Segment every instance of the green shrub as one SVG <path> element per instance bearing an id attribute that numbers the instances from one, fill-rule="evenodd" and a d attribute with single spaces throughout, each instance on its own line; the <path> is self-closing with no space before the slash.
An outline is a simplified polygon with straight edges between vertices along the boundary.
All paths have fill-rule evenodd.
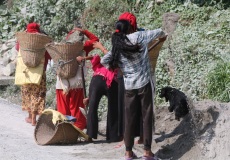
<path id="1" fill-rule="evenodd" d="M 128 5 L 125 1 L 121 0 L 106 1 L 104 0 L 89 0 L 87 6 L 86 10 L 84 11 L 83 20 L 85 27 L 94 33 L 100 38 L 102 38 L 109 39 L 114 31 L 114 27 L 115 23 L 117 20 L 119 15 L 124 12 L 130 10 Z"/>
<path id="2" fill-rule="evenodd" d="M 207 77 L 207 93 L 209 98 L 212 99 L 224 102 L 230 102 L 230 63 L 228 62 L 219 62 L 212 71 L 210 71 Z"/>
<path id="3" fill-rule="evenodd" d="M 32 21 L 34 21 L 40 24 L 42 29 L 46 32 L 56 40 L 61 40 L 66 33 L 73 28 L 73 22 L 82 15 L 83 11 L 85 8 L 85 0 L 68 0 L 68 4 L 66 0 L 42 0 L 37 1 L 27 0 L 14 0 L 14 5 L 9 9 L 0 9 L 0 16 L 1 14 L 0 23 L 0 39 L 9 39 L 13 37 L 16 31 L 25 30 L 26 24 Z"/>

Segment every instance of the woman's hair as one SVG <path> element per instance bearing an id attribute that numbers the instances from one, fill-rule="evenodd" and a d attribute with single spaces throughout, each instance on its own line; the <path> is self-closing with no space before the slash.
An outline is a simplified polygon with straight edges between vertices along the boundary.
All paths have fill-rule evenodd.
<path id="1" fill-rule="evenodd" d="M 121 54 L 125 57 L 129 59 L 131 59 L 133 58 L 132 54 L 139 51 L 139 45 L 137 44 L 132 44 L 126 35 L 130 33 L 131 27 L 129 21 L 125 20 L 120 20 L 116 22 L 115 26 L 116 30 L 114 34 L 113 32 L 112 39 L 112 59 L 109 64 L 110 68 L 113 69 L 117 68 L 118 66 L 119 55 Z"/>

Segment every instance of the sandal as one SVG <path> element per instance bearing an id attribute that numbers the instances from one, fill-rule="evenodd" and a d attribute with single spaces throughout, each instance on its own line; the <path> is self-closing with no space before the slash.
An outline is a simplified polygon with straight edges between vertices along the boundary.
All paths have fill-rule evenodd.
<path id="1" fill-rule="evenodd" d="M 144 156 L 143 155 L 142 160 L 159 160 L 157 156 L 153 155 L 154 156 Z"/>
<path id="2" fill-rule="evenodd" d="M 133 151 L 132 153 L 132 157 L 126 157 L 126 155 L 124 159 L 127 160 L 132 160 L 138 157 L 137 156 Z"/>

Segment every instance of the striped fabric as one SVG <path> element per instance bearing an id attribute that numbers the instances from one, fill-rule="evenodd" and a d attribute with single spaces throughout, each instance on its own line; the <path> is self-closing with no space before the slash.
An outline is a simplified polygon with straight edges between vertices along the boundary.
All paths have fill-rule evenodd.
<path id="1" fill-rule="evenodd" d="M 137 89 L 138 89 L 146 85 L 150 80 L 151 79 L 150 66 L 148 54 L 148 43 L 154 39 L 164 35 L 164 32 L 160 29 L 155 29 L 157 30 L 144 31 L 140 31 L 127 35 L 128 38 L 132 44 L 139 44 L 140 46 L 140 52 L 134 53 L 133 55 L 134 59 L 128 59 L 121 54 L 120 53 L 119 64 L 118 62 L 119 67 L 123 73 L 124 81 L 126 90 Z M 101 62 L 104 66 L 108 67 L 108 65 L 112 58 L 112 54 L 110 50 L 101 60 Z"/>

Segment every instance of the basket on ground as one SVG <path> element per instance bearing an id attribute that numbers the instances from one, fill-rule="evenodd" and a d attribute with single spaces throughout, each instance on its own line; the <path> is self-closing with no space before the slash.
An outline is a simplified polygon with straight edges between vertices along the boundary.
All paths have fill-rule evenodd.
<path id="1" fill-rule="evenodd" d="M 22 59 L 25 65 L 29 67 L 37 67 L 41 62 L 41 61 L 45 54 L 46 48 L 45 50 L 45 46 L 46 44 L 51 42 L 52 40 L 52 38 L 43 34 L 37 33 L 19 32 L 17 32 L 16 35 L 17 41 L 19 42 Z"/>
<path id="2" fill-rule="evenodd" d="M 40 145 L 45 145 L 64 144 L 75 144 L 79 142 L 79 138 L 83 138 L 87 141 L 88 140 L 88 136 L 78 128 L 69 122 L 64 121 L 60 121 L 55 125 L 54 126 L 53 119 L 53 118 L 58 117 L 57 114 L 57 113 L 63 116 L 65 116 L 56 111 L 49 109 L 46 110 L 48 111 L 43 112 L 39 118 L 36 125 L 34 133 L 36 143 Z"/>
<path id="3" fill-rule="evenodd" d="M 67 79 L 70 78 L 74 77 L 76 75 L 78 67 L 79 64 L 77 63 L 76 58 L 78 56 L 83 55 L 83 43 L 81 42 L 77 42 L 75 43 L 50 43 L 45 46 L 46 49 L 54 61 L 54 62 L 56 65 L 57 66 L 56 71 L 59 76 L 59 77 Z"/>

